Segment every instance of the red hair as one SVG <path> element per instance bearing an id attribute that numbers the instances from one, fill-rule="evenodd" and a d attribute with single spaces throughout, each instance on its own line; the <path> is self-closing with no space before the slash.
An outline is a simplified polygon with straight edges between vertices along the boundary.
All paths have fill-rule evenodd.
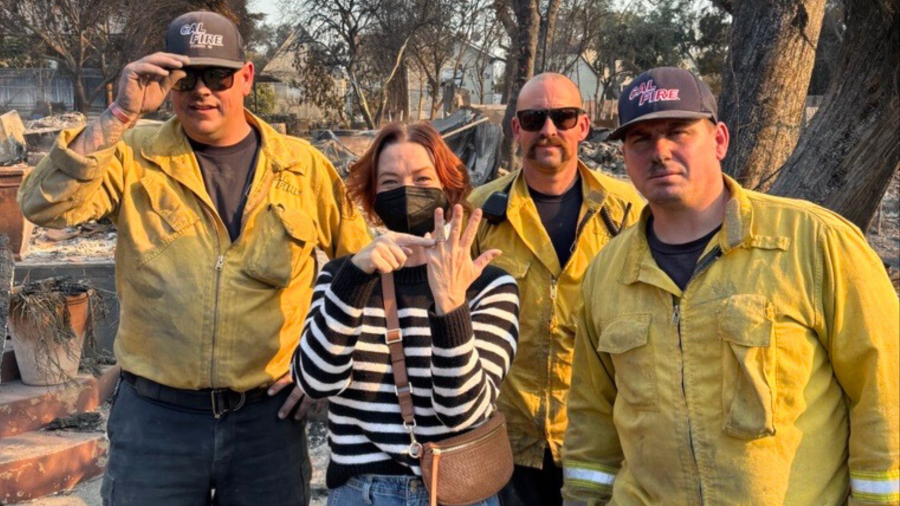
<path id="1" fill-rule="evenodd" d="M 451 207 L 459 202 L 467 212 L 471 210 L 471 205 L 465 200 L 472 188 L 467 167 L 450 149 L 439 134 L 429 122 L 420 122 L 412 124 L 392 123 L 383 127 L 366 151 L 350 168 L 346 184 L 350 196 L 362 209 L 372 223 L 382 224 L 374 210 L 376 190 L 378 158 L 386 146 L 402 142 L 411 142 L 421 145 L 429 154 L 433 161 L 437 176 L 446 195 Z"/>

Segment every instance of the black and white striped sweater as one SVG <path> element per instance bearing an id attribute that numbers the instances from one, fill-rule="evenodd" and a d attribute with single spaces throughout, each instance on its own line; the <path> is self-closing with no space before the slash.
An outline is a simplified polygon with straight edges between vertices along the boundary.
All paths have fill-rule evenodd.
<path id="1" fill-rule="evenodd" d="M 329 398 L 329 441 L 331 456 L 325 482 L 329 488 L 337 488 L 354 476 L 364 474 L 421 474 L 418 462 L 406 453 L 410 437 L 404 428 L 393 381 L 389 352 L 384 336 L 386 329 L 379 275 L 365 274 L 346 257 L 327 263 L 319 275 L 300 343 L 293 357 L 292 373 L 297 384 L 312 398 Z M 417 440 L 422 443 L 448 438 L 484 422 L 490 415 L 502 381 L 514 359 L 518 334 L 518 290 L 514 279 L 499 268 L 489 266 L 467 291 L 468 304 L 441 317 L 435 314 L 425 266 L 401 269 L 394 274 L 400 325 L 415 410 Z"/>

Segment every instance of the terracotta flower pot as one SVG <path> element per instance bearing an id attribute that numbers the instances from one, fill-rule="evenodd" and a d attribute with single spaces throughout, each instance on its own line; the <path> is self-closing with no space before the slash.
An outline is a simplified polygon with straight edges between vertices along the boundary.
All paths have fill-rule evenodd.
<path id="1" fill-rule="evenodd" d="M 23 165 L 11 167 L 0 167 L 0 234 L 6 234 L 10 239 L 15 260 L 19 261 L 26 257 L 28 253 L 33 225 L 24 218 L 16 199 L 17 192 L 25 176 L 30 172 L 31 168 Z"/>
<path id="2" fill-rule="evenodd" d="M 53 340 L 42 339 L 40 325 L 30 319 L 20 311 L 14 308 L 10 311 L 9 326 L 17 363 L 23 383 L 27 385 L 40 386 L 57 385 L 70 380 L 77 376 L 84 341 L 86 324 L 92 291 L 66 297 L 65 309 L 60 307 L 60 311 L 68 311 L 70 324 L 75 337 L 61 342 Z"/>

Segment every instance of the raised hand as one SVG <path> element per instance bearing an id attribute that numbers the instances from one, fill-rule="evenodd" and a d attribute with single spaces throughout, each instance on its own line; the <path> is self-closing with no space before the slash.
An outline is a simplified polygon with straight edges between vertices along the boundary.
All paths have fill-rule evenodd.
<path id="1" fill-rule="evenodd" d="M 116 103 L 125 113 L 135 118 L 158 109 L 165 99 L 172 86 L 187 74 L 181 68 L 190 62 L 187 56 L 168 53 L 159 52 L 144 57 L 125 66 L 119 79 Z"/>
<path id="2" fill-rule="evenodd" d="M 69 146 L 75 152 L 82 155 L 87 155 L 114 145 L 120 140 L 129 126 L 133 126 L 135 122 L 141 115 L 155 110 L 161 105 L 172 86 L 187 74 L 181 68 L 190 60 L 185 56 L 159 52 L 145 57 L 129 64 L 123 69 L 118 86 L 118 95 L 114 104 L 130 119 L 126 121 L 112 113 L 112 105 L 98 117 L 89 122 L 83 131 L 73 139 Z"/>
<path id="3" fill-rule="evenodd" d="M 470 285 L 480 276 L 487 265 L 501 254 L 500 250 L 492 249 L 485 252 L 473 261 L 471 254 L 471 247 L 475 239 L 482 214 L 481 209 L 476 209 L 470 217 L 463 232 L 463 207 L 458 204 L 453 208 L 449 233 L 444 237 L 445 222 L 442 208 L 435 211 L 435 231 L 425 236 L 436 239 L 436 246 L 426 250 L 428 278 L 429 284 L 434 297 L 436 314 L 446 314 L 458 308 L 466 302 L 466 292 Z"/>
<path id="4" fill-rule="evenodd" d="M 422 247 L 429 248 L 436 244 L 434 240 L 417 236 L 389 231 L 378 237 L 367 246 L 354 255 L 351 260 L 357 268 L 368 274 L 372 274 L 376 271 L 385 274 L 395 271 L 403 267 L 409 256 L 413 254 L 412 247 Z"/>

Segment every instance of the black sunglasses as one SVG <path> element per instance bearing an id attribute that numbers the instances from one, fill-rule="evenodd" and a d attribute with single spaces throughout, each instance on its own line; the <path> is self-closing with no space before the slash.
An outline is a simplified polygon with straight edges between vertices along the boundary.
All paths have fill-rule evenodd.
<path id="1" fill-rule="evenodd" d="M 207 67 L 209 68 L 191 69 L 184 69 L 187 75 L 178 81 L 173 85 L 172 89 L 176 91 L 183 92 L 192 91 L 196 86 L 200 77 L 210 90 L 215 92 L 227 90 L 233 86 L 234 82 L 234 76 L 239 69 L 235 69 L 216 67 Z"/>
<path id="2" fill-rule="evenodd" d="M 531 132 L 536 132 L 541 130 L 545 124 L 548 116 L 558 130 L 567 130 L 576 126 L 578 122 L 578 117 L 585 111 L 576 107 L 565 107 L 567 108 L 545 109 L 533 109 L 517 111 L 516 115 L 519 121 L 520 126 L 523 130 Z"/>

